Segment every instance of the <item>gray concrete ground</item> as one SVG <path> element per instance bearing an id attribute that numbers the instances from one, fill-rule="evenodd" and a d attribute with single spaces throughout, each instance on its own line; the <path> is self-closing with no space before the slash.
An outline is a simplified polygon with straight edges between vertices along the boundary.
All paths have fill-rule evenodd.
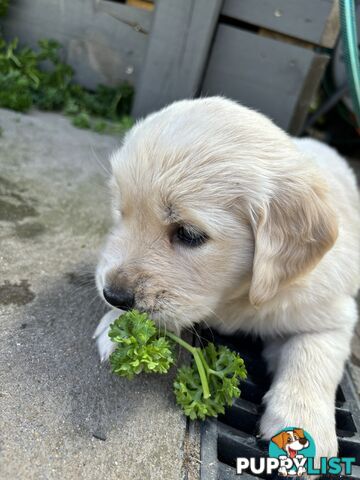
<path id="1" fill-rule="evenodd" d="M 141 376 L 131 381 L 121 379 L 111 374 L 107 365 L 100 365 L 91 336 L 103 311 L 102 302 L 97 298 L 91 277 L 98 247 L 108 224 L 108 199 L 105 193 L 105 174 L 101 165 L 119 140 L 74 128 L 67 119 L 55 114 L 36 113 L 26 116 L 0 109 L 0 124 L 2 131 L 0 142 L 0 474 L 1 480 L 43 480 L 106 479 L 127 480 L 136 479 L 181 480 L 188 465 L 185 421 L 174 401 L 171 376 Z"/>
<path id="2" fill-rule="evenodd" d="M 108 199 L 105 192 L 106 157 L 119 140 L 73 128 L 67 119 L 55 114 L 36 113 L 26 116 L 0 109 L 0 126 L 3 130 L 0 145 L 0 480 L 96 480 L 100 479 L 113 480 L 175 480 L 184 478 L 186 469 L 197 476 L 197 468 L 192 460 L 197 455 L 187 434 L 184 419 L 174 402 L 170 376 L 142 376 L 130 382 L 111 375 L 107 365 L 100 365 L 91 336 L 104 309 L 97 296 L 91 279 L 97 250 L 108 224 Z M 360 389 L 360 328 L 354 342 L 352 371 Z"/>

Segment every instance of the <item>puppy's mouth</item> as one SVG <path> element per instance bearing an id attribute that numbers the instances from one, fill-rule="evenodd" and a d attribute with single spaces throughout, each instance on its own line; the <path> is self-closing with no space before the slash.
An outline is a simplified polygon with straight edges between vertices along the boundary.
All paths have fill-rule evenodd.
<path id="1" fill-rule="evenodd" d="M 142 313 L 146 313 L 159 327 L 164 326 L 165 323 L 172 322 L 173 320 L 172 315 L 159 308 L 157 309 L 149 309 L 138 307 L 140 308 L 135 308 Z"/>
<path id="2" fill-rule="evenodd" d="M 144 313 L 148 315 L 151 319 L 155 321 L 157 319 L 161 318 L 163 311 L 161 308 L 157 307 L 147 307 L 142 305 L 135 302 L 133 309 L 139 311 L 140 313 Z"/>
<path id="3" fill-rule="evenodd" d="M 171 331 L 176 334 L 180 334 L 181 330 L 181 321 L 174 314 L 169 311 L 166 311 L 160 308 L 154 309 L 140 308 L 135 308 L 142 313 L 146 313 L 154 322 L 158 328 L 162 331 L 166 331 L 167 330 Z"/>

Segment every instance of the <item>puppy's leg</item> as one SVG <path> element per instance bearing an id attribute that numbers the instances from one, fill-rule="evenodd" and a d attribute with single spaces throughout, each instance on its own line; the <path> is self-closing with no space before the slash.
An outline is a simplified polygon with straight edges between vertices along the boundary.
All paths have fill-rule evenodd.
<path id="1" fill-rule="evenodd" d="M 282 347 L 287 340 L 287 338 L 278 338 L 266 343 L 265 347 L 262 353 L 263 357 L 266 361 L 267 367 L 269 373 L 274 374 L 277 368 Z"/>
<path id="2" fill-rule="evenodd" d="M 261 420 L 260 429 L 264 438 L 269 439 L 279 431 L 288 426 L 303 428 L 312 436 L 315 442 L 317 457 L 326 457 L 337 456 L 337 441 L 335 429 L 335 395 L 337 386 L 341 379 L 345 362 L 350 352 L 350 343 L 353 327 L 356 320 L 356 306 L 353 298 L 348 298 L 334 306 L 333 314 L 338 318 L 339 329 L 327 330 L 322 332 L 297 334 L 290 338 L 281 346 L 273 383 L 269 391 L 265 396 L 266 410 Z M 318 319 L 314 318 L 314 326 Z"/>
<path id="3" fill-rule="evenodd" d="M 118 309 L 113 309 L 108 312 L 103 316 L 98 325 L 94 333 L 93 337 L 96 341 L 99 354 L 101 361 L 102 362 L 107 360 L 116 347 L 115 343 L 111 341 L 108 335 L 110 325 L 125 311 Z"/>

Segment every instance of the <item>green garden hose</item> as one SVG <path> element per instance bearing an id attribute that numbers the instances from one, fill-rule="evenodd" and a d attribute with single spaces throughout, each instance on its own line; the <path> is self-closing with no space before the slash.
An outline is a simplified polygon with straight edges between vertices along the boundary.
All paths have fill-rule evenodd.
<path id="1" fill-rule="evenodd" d="M 360 66 L 358 46 L 357 31 L 355 8 L 355 0 L 340 0 L 340 10 L 341 32 L 343 46 L 344 58 L 351 97 L 358 127 L 360 128 Z"/>

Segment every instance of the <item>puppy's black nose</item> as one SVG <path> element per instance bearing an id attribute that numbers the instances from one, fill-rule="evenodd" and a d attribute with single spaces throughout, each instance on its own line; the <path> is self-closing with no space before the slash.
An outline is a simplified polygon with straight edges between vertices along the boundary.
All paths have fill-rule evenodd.
<path id="1" fill-rule="evenodd" d="M 130 290 L 123 288 L 112 289 L 108 288 L 103 288 L 103 294 L 105 299 L 108 303 L 117 308 L 127 311 L 132 309 L 134 305 L 134 294 Z"/>

